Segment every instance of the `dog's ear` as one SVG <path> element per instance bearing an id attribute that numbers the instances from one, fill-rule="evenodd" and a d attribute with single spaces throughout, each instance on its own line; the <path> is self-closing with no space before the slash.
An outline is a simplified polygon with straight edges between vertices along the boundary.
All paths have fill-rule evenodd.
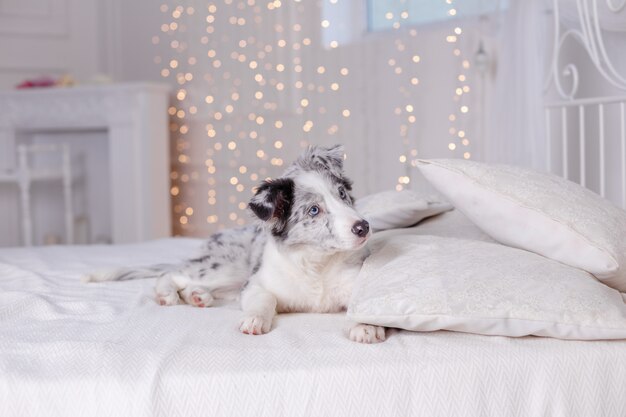
<path id="1" fill-rule="evenodd" d="M 345 154 L 344 145 L 336 145 L 328 148 L 317 146 L 310 147 L 300 158 L 297 163 L 298 165 L 306 170 L 322 171 L 328 173 L 334 180 L 337 184 L 342 184 L 347 191 L 352 190 L 352 182 L 344 175 L 343 166 Z"/>
<path id="2" fill-rule="evenodd" d="M 249 204 L 251 211 L 261 220 L 272 223 L 272 233 L 276 236 L 280 236 L 286 228 L 291 211 L 294 193 L 294 181 L 288 178 L 280 178 L 273 180 L 268 180 L 261 183 Z"/>
<path id="3" fill-rule="evenodd" d="M 327 148 L 319 146 L 310 146 L 306 152 L 301 156 L 300 161 L 301 165 L 319 169 L 324 169 L 329 171 L 334 175 L 338 177 L 342 177 L 343 171 L 344 155 L 345 153 L 343 145 L 337 145 Z"/>

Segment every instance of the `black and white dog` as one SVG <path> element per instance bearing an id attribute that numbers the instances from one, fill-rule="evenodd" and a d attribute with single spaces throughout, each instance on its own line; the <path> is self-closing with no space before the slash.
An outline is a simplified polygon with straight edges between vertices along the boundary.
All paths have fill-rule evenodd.
<path id="1" fill-rule="evenodd" d="M 238 327 L 244 333 L 257 335 L 269 332 L 276 313 L 295 312 L 331 313 L 345 310 L 351 294 L 354 280 L 369 253 L 365 243 L 371 235 L 369 225 L 353 208 L 353 199 L 350 193 L 352 184 L 343 171 L 344 151 L 342 145 L 330 148 L 311 147 L 278 178 L 262 182 L 249 204 L 251 211 L 260 220 L 259 224 L 225 231 L 212 236 L 203 248 L 202 255 L 178 265 L 162 265 L 141 269 L 124 269 L 93 274 L 85 277 L 85 281 L 125 280 L 157 277 L 156 298 L 161 305 L 174 305 L 183 302 L 199 307 L 210 307 L 214 299 L 235 299 L 240 296 L 243 314 Z M 350 331 L 350 340 L 372 344 L 386 339 L 384 327 L 357 324 Z"/>

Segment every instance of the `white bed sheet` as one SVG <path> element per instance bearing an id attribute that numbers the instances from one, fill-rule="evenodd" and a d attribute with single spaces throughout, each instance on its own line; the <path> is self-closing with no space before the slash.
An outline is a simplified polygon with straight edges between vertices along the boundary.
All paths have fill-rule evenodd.
<path id="1" fill-rule="evenodd" d="M 385 343 L 367 346 L 351 342 L 346 338 L 348 324 L 343 315 L 291 314 L 278 316 L 270 333 L 262 336 L 242 335 L 235 329 L 239 314 L 237 304 L 205 309 L 186 306 L 160 307 L 152 301 L 152 280 L 117 283 L 82 284 L 77 280 L 83 272 L 104 267 L 170 262 L 187 257 L 198 248 L 200 241 L 189 239 L 168 239 L 133 245 L 0 250 L 0 417 L 51 416 L 333 416 L 626 416 L 626 341 L 582 342 L 530 337 L 517 339 L 446 332 L 423 334 L 391 330 Z M 459 221 L 458 214 L 450 213 L 441 216 L 441 222 Z"/>

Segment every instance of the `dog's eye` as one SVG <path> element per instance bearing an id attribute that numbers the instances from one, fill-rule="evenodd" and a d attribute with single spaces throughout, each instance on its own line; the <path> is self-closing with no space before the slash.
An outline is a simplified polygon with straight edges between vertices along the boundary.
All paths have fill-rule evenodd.
<path id="1" fill-rule="evenodd" d="M 312 206 L 309 210 L 309 215 L 313 217 L 317 216 L 319 214 L 320 210 L 318 206 Z"/>
<path id="2" fill-rule="evenodd" d="M 345 199 L 346 197 L 346 193 L 343 187 L 342 187 L 337 191 L 339 191 L 339 195 L 341 199 Z"/>

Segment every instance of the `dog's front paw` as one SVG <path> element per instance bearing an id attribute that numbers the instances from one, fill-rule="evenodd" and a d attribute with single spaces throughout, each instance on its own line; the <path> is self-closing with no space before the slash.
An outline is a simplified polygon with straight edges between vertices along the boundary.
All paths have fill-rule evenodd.
<path id="1" fill-rule="evenodd" d="M 180 300 L 178 293 L 174 291 L 169 291 L 171 292 L 157 293 L 156 296 L 156 301 L 159 305 L 164 306 L 170 306 L 179 304 Z"/>
<path id="2" fill-rule="evenodd" d="M 259 335 L 264 334 L 269 332 L 271 327 L 271 319 L 269 320 L 261 316 L 244 316 L 240 321 L 239 328 L 242 333 L 254 335 Z"/>
<path id="3" fill-rule="evenodd" d="M 191 306 L 200 307 L 210 307 L 213 303 L 214 300 L 210 292 L 204 289 L 196 287 L 191 287 L 179 292 L 185 302 Z"/>
<path id="4" fill-rule="evenodd" d="M 213 302 L 213 298 L 209 292 L 199 289 L 191 292 L 191 305 L 198 307 L 207 307 L 211 306 Z"/>
<path id="5" fill-rule="evenodd" d="M 377 343 L 385 341 L 385 328 L 381 326 L 368 325 L 364 324 L 357 324 L 350 329 L 349 336 L 350 340 L 361 343 Z"/>

